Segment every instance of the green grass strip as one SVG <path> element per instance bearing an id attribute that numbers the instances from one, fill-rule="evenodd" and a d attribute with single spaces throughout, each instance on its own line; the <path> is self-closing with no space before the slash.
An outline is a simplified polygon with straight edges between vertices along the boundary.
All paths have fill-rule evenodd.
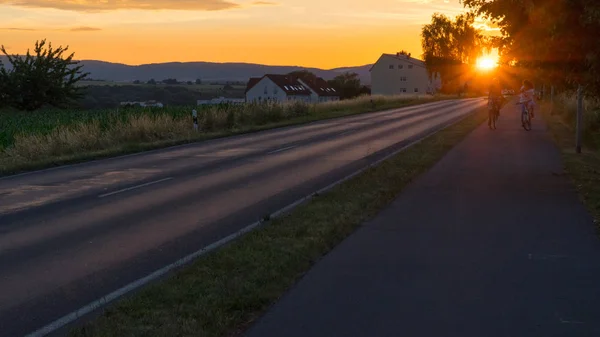
<path id="1" fill-rule="evenodd" d="M 70 336 L 232 336 L 242 331 L 276 301 L 324 255 L 331 250 L 365 221 L 374 216 L 395 199 L 405 186 L 440 160 L 448 151 L 486 119 L 486 112 L 482 110 L 429 137 L 425 140 L 302 205 L 286 215 L 271 221 L 264 226 L 217 250 L 208 254 L 162 281 L 153 284 L 108 308 L 100 317 L 71 331 Z"/>
<path id="2" fill-rule="evenodd" d="M 600 151 L 595 148 L 594 144 L 583 144 L 582 153 L 578 154 L 575 151 L 575 130 L 570 126 L 564 122 L 560 114 L 550 115 L 549 109 L 542 109 L 546 112 L 543 116 L 554 139 L 561 152 L 565 171 L 569 176 L 576 188 L 582 201 L 594 218 L 594 220 L 600 235 Z"/>

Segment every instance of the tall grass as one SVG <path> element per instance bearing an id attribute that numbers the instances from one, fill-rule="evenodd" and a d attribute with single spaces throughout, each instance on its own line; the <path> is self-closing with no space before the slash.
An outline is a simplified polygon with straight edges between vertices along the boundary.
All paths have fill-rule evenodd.
<path id="1" fill-rule="evenodd" d="M 18 112 L 0 113 L 0 174 L 25 169 L 118 154 L 220 136 L 347 115 L 396 107 L 448 98 L 443 96 L 432 97 L 416 96 L 365 96 L 356 99 L 315 104 L 296 102 L 262 104 L 228 105 L 155 109 L 142 108 L 122 110 L 74 111 L 42 111 L 30 113 Z M 192 109 L 198 110 L 199 131 L 193 129 L 191 113 Z"/>
<path id="2" fill-rule="evenodd" d="M 583 133 L 583 140 L 587 145 L 592 147 L 595 149 L 600 149 L 600 100 L 588 98 L 583 101 L 583 125 L 582 129 Z M 574 129 L 576 124 L 577 104 L 577 100 L 575 94 L 561 94 L 563 95 L 558 95 L 554 102 L 554 112 L 559 114 L 562 119 L 570 128 Z"/>

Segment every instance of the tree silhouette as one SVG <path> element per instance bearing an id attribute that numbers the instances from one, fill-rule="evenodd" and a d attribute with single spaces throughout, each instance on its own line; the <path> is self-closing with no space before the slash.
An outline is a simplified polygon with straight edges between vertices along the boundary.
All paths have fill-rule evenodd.
<path id="1" fill-rule="evenodd" d="M 355 97 L 361 95 L 361 85 L 359 77 L 356 73 L 346 72 L 337 76 L 333 79 L 327 83 L 336 90 L 340 95 L 340 99 L 347 99 Z"/>
<path id="2" fill-rule="evenodd" d="M 317 75 L 307 70 L 296 70 L 298 71 L 294 71 L 287 74 L 290 76 L 295 77 L 303 79 L 306 79 L 310 81 L 313 81 L 317 79 Z"/>
<path id="3" fill-rule="evenodd" d="M 422 41 L 423 55 L 429 74 L 430 78 L 433 78 L 434 74 L 439 73 L 442 80 L 442 87 L 448 91 L 455 91 L 460 85 L 460 78 L 467 70 L 466 65 L 473 65 L 478 57 L 487 49 L 491 49 L 488 41 L 483 36 L 479 30 L 473 27 L 475 17 L 473 13 L 462 14 L 458 16 L 453 20 L 442 14 L 434 13 L 429 24 L 423 26 L 421 34 Z"/>
<path id="4" fill-rule="evenodd" d="M 574 87 L 579 84 L 585 85 L 587 90 L 595 96 L 600 95 L 600 47 L 597 37 L 600 26 L 600 2 L 592 0 L 555 0 L 529 1 L 518 4 L 511 0 L 462 0 L 465 6 L 473 10 L 475 14 L 485 17 L 499 28 L 501 36 L 494 39 L 494 44 L 499 50 L 501 64 L 512 71 L 518 71 L 522 77 L 529 77 L 554 84 Z"/>
<path id="5" fill-rule="evenodd" d="M 83 96 L 80 88 L 76 86 L 77 82 L 87 77 L 88 73 L 81 73 L 82 66 L 73 60 L 74 52 L 63 59 L 63 55 L 69 48 L 60 46 L 54 50 L 50 42 L 46 48 L 46 39 L 40 41 L 36 41 L 33 56 L 28 49 L 25 56 L 9 54 L 3 44 L 0 49 L 7 57 L 12 66 L 10 71 L 4 68 L 4 66 L 0 67 L 0 83 L 2 83 L 2 93 L 0 97 L 0 104 L 8 105 L 20 110 L 32 111 L 47 105 L 58 107 L 65 107 Z"/>

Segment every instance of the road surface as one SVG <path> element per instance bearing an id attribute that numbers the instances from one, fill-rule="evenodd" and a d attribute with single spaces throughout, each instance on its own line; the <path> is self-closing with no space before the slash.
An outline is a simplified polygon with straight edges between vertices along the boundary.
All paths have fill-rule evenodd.
<path id="1" fill-rule="evenodd" d="M 561 155 L 539 115 L 533 121 L 533 130 L 528 132 L 521 127 L 520 117 L 514 104 L 507 104 L 500 116 L 497 130 L 491 131 L 484 123 L 446 154 L 433 168 L 405 187 L 397 199 L 378 215 L 363 225 L 314 266 L 289 292 L 249 329 L 244 337 L 324 337 L 343 336 L 478 337 L 600 337 L 600 245 L 593 219 L 579 200 L 575 187 L 562 170 Z"/>
<path id="2" fill-rule="evenodd" d="M 481 98 L 430 103 L 425 105 L 342 118 L 228 138 L 9 177 L 0 180 L 0 335 L 13 337 L 32 332 L 74 310 L 226 236 L 275 211 L 359 169 L 438 127 L 462 117 L 486 103 Z"/>

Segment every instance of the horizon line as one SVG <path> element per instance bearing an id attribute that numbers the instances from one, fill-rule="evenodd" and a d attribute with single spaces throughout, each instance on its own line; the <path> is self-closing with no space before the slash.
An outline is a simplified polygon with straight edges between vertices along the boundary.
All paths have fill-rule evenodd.
<path id="1" fill-rule="evenodd" d="M 83 62 L 87 61 L 108 63 L 116 65 L 121 65 L 134 67 L 151 65 L 172 64 L 200 63 L 223 64 L 233 64 L 254 65 L 274 67 L 289 67 L 306 68 L 322 70 L 331 70 L 343 68 L 355 68 L 362 67 L 371 66 L 376 62 L 358 65 L 354 65 L 338 66 L 331 68 L 321 68 L 314 66 L 295 65 L 287 64 L 271 64 L 250 62 L 236 61 L 221 62 L 215 61 L 167 61 L 159 62 L 141 63 L 135 64 L 129 63 L 108 61 L 104 60 L 87 58 L 81 59 L 75 59 L 72 61 L 79 62 Z M 25 54 L 12 54 L 11 56 L 15 55 L 20 56 L 25 56 Z M 6 55 L 0 55 L 0 57 L 6 58 Z"/>

